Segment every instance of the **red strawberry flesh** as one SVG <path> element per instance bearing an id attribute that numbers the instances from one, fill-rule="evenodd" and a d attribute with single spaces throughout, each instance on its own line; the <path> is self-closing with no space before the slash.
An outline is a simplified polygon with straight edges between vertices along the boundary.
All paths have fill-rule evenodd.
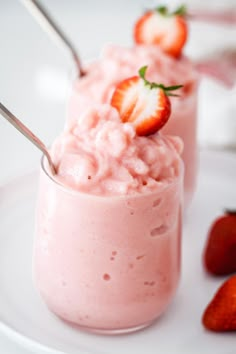
<path id="1" fill-rule="evenodd" d="M 227 214 L 217 219 L 213 224 L 209 232 L 208 238 L 204 253 L 204 264 L 207 271 L 212 274 L 217 275 L 227 275 L 236 272 L 236 214 L 232 213 L 231 214 Z"/>
<path id="2" fill-rule="evenodd" d="M 202 322 L 205 328 L 212 331 L 219 332 L 223 332 L 236 331 L 236 275 L 230 278 L 225 282 L 223 284 L 216 293 L 212 300 L 205 310 L 202 318 Z"/>

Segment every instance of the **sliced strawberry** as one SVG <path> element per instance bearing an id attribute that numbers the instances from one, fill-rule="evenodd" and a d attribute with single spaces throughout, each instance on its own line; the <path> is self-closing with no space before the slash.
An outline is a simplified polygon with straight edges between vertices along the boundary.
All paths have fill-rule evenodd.
<path id="1" fill-rule="evenodd" d="M 167 8 L 162 6 L 157 8 L 156 10 L 150 11 L 146 13 L 136 22 L 134 30 L 134 39 L 137 44 L 148 44 L 159 45 L 163 50 L 163 51 L 172 56 L 176 57 L 180 56 L 183 47 L 187 40 L 188 32 L 187 24 L 184 18 L 186 11 L 185 7 L 181 7 L 173 13 L 169 13 Z"/>
<path id="2" fill-rule="evenodd" d="M 208 272 L 215 275 L 227 275 L 236 272 L 236 211 L 227 211 L 226 214 L 220 217 L 214 222 L 209 231 L 206 246 L 204 252 L 203 258 L 205 267 Z"/>
<path id="3" fill-rule="evenodd" d="M 169 99 L 167 96 L 173 96 L 171 91 L 176 90 L 182 87 L 181 85 L 177 86 L 167 87 L 161 84 L 152 83 L 146 80 L 145 76 L 147 65 L 139 70 L 139 76 L 135 76 L 122 81 L 116 88 L 111 101 L 111 105 L 117 109 L 120 114 L 122 122 L 131 122 L 135 126 L 137 134 L 141 136 L 153 134 L 163 127 L 168 120 L 171 112 L 171 107 Z"/>
<path id="4" fill-rule="evenodd" d="M 213 299 L 207 307 L 203 315 L 202 320 L 203 325 L 209 330 L 219 332 L 232 331 L 236 331 L 236 276 L 233 276 L 223 283 L 223 284 L 219 289 L 215 295 Z"/>

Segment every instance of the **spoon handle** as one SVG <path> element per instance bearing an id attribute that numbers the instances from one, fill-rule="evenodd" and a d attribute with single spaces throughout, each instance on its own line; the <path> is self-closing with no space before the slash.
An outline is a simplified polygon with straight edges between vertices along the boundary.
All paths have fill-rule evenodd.
<path id="1" fill-rule="evenodd" d="M 17 118 L 0 102 L 0 114 L 10 123 L 21 133 L 37 147 L 41 150 L 46 157 L 47 159 L 52 172 L 54 175 L 56 172 L 51 157 L 46 147 L 40 139 L 33 134 L 31 130 L 30 130 Z"/>
<path id="2" fill-rule="evenodd" d="M 80 59 L 78 54 L 74 46 L 54 21 L 49 14 L 45 8 L 36 0 L 21 0 L 22 2 L 31 14 L 37 21 L 42 28 L 51 38 L 55 42 L 61 47 L 69 52 L 76 66 L 79 78 L 85 74 L 82 68 Z"/>

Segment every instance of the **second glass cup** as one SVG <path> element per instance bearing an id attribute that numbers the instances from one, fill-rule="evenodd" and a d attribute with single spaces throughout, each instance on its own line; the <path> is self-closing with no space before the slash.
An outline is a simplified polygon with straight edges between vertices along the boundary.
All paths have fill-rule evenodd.
<path id="1" fill-rule="evenodd" d="M 81 79 L 74 80 L 70 96 L 68 102 L 68 117 L 66 126 L 70 127 L 87 107 L 100 103 L 109 104 L 115 87 L 121 81 L 128 76 L 133 76 L 144 63 L 148 66 L 147 77 L 150 81 L 160 82 L 168 86 L 182 84 L 183 88 L 180 92 L 178 97 L 171 97 L 172 111 L 171 117 L 162 130 L 163 134 L 178 136 L 183 140 L 184 144 L 183 160 L 185 165 L 184 190 L 184 204 L 185 208 L 190 204 L 196 187 L 198 164 L 197 131 L 198 95 L 199 81 L 199 76 L 193 64 L 187 57 L 183 56 L 177 59 L 171 57 L 162 52 L 158 47 L 152 46 L 137 46 L 130 48 L 125 48 L 120 46 L 110 45 L 104 48 L 100 59 L 89 63 L 86 67 L 86 75 Z"/>

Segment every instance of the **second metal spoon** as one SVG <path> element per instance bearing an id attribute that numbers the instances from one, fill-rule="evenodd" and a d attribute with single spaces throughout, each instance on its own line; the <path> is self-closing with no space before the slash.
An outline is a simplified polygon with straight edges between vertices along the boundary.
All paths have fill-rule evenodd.
<path id="1" fill-rule="evenodd" d="M 80 58 L 74 46 L 55 22 L 49 14 L 47 10 L 41 5 L 39 1 L 35 0 L 20 0 L 35 19 L 36 19 L 39 24 L 52 39 L 55 42 L 61 46 L 69 52 L 75 64 L 77 71 L 78 77 L 84 76 L 85 73 L 82 67 Z"/>
<path id="2" fill-rule="evenodd" d="M 56 170 L 51 158 L 51 157 L 46 147 L 41 140 L 32 133 L 21 121 L 17 118 L 1 103 L 0 104 L 0 114 L 7 120 L 20 132 L 37 147 L 41 150 L 46 157 L 48 161 L 51 172 L 54 176 L 56 174 Z"/>

